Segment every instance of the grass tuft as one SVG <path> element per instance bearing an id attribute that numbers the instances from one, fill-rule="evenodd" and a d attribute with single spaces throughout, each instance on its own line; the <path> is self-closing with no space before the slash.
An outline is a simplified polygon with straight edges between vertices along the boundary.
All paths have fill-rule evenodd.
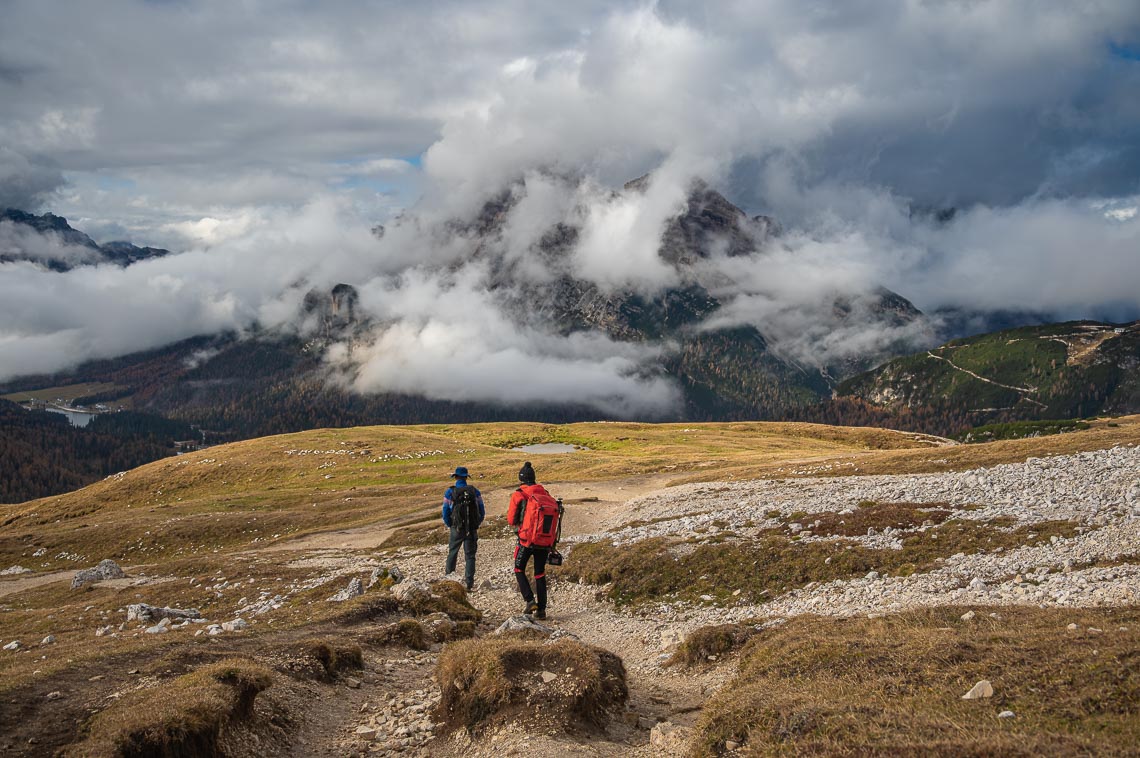
<path id="1" fill-rule="evenodd" d="M 428 634 L 421 623 L 415 619 L 405 618 L 386 626 L 370 637 L 368 643 L 380 646 L 398 646 L 422 651 L 430 648 L 431 644 Z"/>
<path id="2" fill-rule="evenodd" d="M 692 665 L 707 662 L 711 656 L 719 657 L 743 646 L 757 631 L 755 626 L 743 622 L 700 627 L 689 634 L 667 662 L 671 665 L 679 664 Z"/>
<path id="3" fill-rule="evenodd" d="M 252 717 L 255 696 L 273 684 L 272 673 L 266 668 L 249 660 L 233 658 L 205 666 L 159 687 L 130 693 L 105 710 L 93 717 L 89 724 L 87 739 L 64 750 L 63 756 L 90 758 L 97 756 L 189 756 L 218 754 L 219 738 L 228 723 Z"/>
<path id="4" fill-rule="evenodd" d="M 612 711 L 628 698 L 625 670 L 621 659 L 611 652 L 568 639 L 561 639 L 553 643 L 514 635 L 504 635 L 454 643 L 446 646 L 437 663 L 436 678 L 443 692 L 438 714 L 452 727 L 476 731 L 508 721 L 521 721 L 527 729 L 551 732 L 576 727 L 601 727 L 609 720 Z M 551 682 L 543 681 L 542 672 L 557 674 Z"/>

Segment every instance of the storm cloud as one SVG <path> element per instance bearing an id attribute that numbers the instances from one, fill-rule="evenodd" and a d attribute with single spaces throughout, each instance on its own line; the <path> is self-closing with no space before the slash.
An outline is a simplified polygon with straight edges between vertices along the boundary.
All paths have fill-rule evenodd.
<path id="1" fill-rule="evenodd" d="M 1126 0 L 1085 3 L 1021 0 L 845 2 L 580 3 L 554 9 L 518 2 L 327 5 L 117 0 L 83 4 L 21 0 L 7 4 L 0 46 L 0 204 L 55 210 L 100 241 L 122 237 L 183 252 L 123 269 L 89 266 L 58 275 L 25 263 L 0 265 L 0 377 L 44 371 L 222 329 L 292 328 L 305 290 L 353 282 L 378 330 L 361 344 L 329 353 L 340 380 L 361 391 L 417 391 L 433 397 L 506 401 L 558 397 L 625 415 L 669 406 L 677 397 L 669 382 L 644 371 L 660 354 L 589 333 L 566 339 L 519 322 L 490 291 L 475 249 L 490 244 L 523 282 L 553 276 L 552 263 L 536 253 L 537 240 L 557 222 L 580 229 L 577 242 L 553 268 L 609 291 L 660 292 L 683 275 L 656 256 L 661 231 L 681 209 L 694 179 L 703 179 L 750 212 L 774 216 L 785 232 L 741 257 L 714 255 L 695 272 L 726 305 L 706 327 L 755 324 L 783 354 L 812 365 L 934 338 L 935 321 L 890 330 L 857 317 L 840 329 L 825 316 L 838 296 L 858 315 L 880 285 L 925 309 L 1022 309 L 1062 317 L 1140 316 L 1140 99 L 1140 6 Z M 477 241 L 457 227 L 506 190 L 514 202 L 499 238 Z M 433 368 L 460 345 L 478 357 L 478 381 L 456 383 Z M 544 367 L 535 384 L 520 383 L 511 368 L 521 361 Z M 643 193 L 615 192 L 626 180 L 652 172 Z"/>

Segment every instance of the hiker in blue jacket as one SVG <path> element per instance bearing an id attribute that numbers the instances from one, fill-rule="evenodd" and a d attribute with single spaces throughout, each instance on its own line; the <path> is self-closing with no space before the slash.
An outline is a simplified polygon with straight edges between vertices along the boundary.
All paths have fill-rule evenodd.
<path id="1" fill-rule="evenodd" d="M 484 503 L 481 494 L 477 488 L 467 484 L 468 472 L 467 467 L 459 466 L 454 471 L 455 484 L 445 491 L 442 509 L 442 520 L 450 529 L 449 549 L 445 565 L 445 574 L 450 574 L 455 571 L 459 548 L 463 544 L 465 559 L 465 582 L 468 592 L 474 589 L 475 560 L 478 538 L 477 530 L 485 517 Z"/>

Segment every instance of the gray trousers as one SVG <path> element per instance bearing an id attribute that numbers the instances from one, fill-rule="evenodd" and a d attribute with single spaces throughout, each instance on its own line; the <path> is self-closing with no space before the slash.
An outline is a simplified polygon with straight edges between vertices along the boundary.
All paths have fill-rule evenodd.
<path id="1" fill-rule="evenodd" d="M 475 561 L 478 539 L 477 530 L 472 532 L 465 537 L 457 533 L 455 529 L 451 527 L 448 554 L 445 565 L 445 573 L 450 574 L 455 570 L 460 546 L 464 547 L 465 563 L 465 582 L 469 589 L 474 585 Z"/>

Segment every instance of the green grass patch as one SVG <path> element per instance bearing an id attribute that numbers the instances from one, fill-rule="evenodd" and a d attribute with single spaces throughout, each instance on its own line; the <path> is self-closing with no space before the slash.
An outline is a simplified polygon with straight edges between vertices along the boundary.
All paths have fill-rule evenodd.
<path id="1" fill-rule="evenodd" d="M 980 443 L 998 440 L 1010 440 L 1046 436 L 1084 430 L 1091 428 L 1091 424 L 1075 419 L 1062 420 L 1019 421 L 1015 422 L 988 424 L 976 427 L 953 436 L 958 441 L 969 443 Z"/>

